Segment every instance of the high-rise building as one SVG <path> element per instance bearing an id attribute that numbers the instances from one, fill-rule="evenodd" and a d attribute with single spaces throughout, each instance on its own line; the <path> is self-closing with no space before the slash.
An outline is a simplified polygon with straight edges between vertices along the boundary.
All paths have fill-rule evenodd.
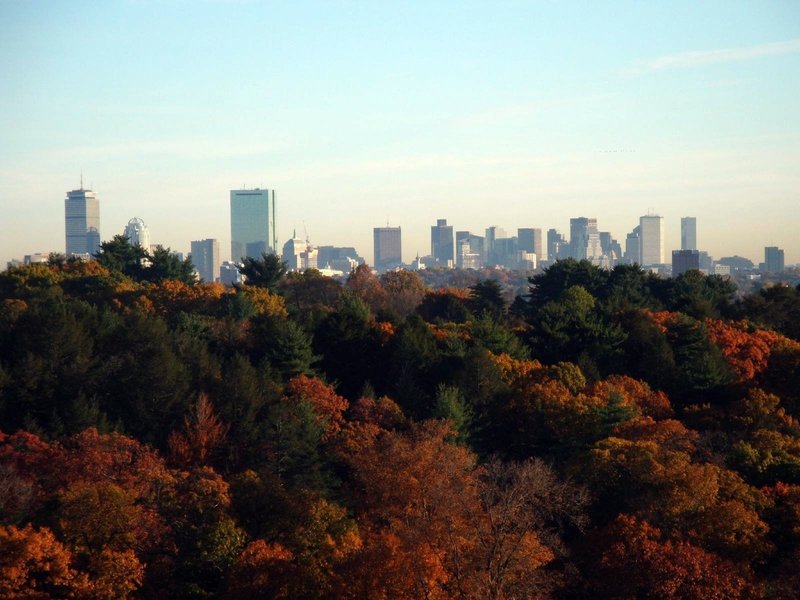
<path id="1" fill-rule="evenodd" d="M 150 248 L 150 236 L 149 231 L 142 219 L 136 218 L 132 218 L 125 227 L 124 234 L 128 239 L 131 245 L 138 245 L 149 252 Z"/>
<path id="2" fill-rule="evenodd" d="M 683 217 L 681 220 L 681 250 L 697 250 L 696 227 L 696 217 Z"/>
<path id="3" fill-rule="evenodd" d="M 65 203 L 66 255 L 69 257 L 75 255 L 90 255 L 98 252 L 100 247 L 99 218 L 99 203 L 95 193 L 91 190 L 86 190 L 81 185 L 80 189 L 67 192 Z"/>
<path id="4" fill-rule="evenodd" d="M 544 260 L 548 257 L 543 252 L 543 245 L 542 230 L 539 228 L 518 228 L 517 245 L 517 250 L 527 253 L 532 253 L 536 254 L 538 260 Z"/>
<path id="5" fill-rule="evenodd" d="M 547 252 L 548 260 L 552 262 L 569 256 L 569 245 L 564 235 L 552 228 L 547 231 Z"/>
<path id="6" fill-rule="evenodd" d="M 581 260 L 586 259 L 595 262 L 599 260 L 602 254 L 596 218 L 589 218 L 582 217 L 570 219 L 570 256 L 577 260 Z"/>
<path id="7" fill-rule="evenodd" d="M 401 266 L 402 260 L 401 227 L 374 227 L 374 257 L 375 267 L 380 273 Z"/>
<path id="8" fill-rule="evenodd" d="M 689 249 L 685 249 L 683 250 L 672 250 L 672 276 L 676 277 L 690 270 L 700 270 L 700 254 L 697 250 Z"/>
<path id="9" fill-rule="evenodd" d="M 777 247 L 765 247 L 764 251 L 765 253 L 764 270 L 770 272 L 779 272 L 783 271 L 785 266 L 784 261 L 784 250 Z"/>
<path id="10" fill-rule="evenodd" d="M 258 259 L 264 253 L 273 254 L 277 253 L 277 237 L 275 228 L 276 218 L 275 195 L 274 190 L 256 188 L 252 190 L 230 190 L 231 229 L 231 261 L 238 262 L 247 257 Z"/>
<path id="11" fill-rule="evenodd" d="M 477 269 L 485 266 L 485 256 L 486 246 L 484 237 L 472 234 L 468 231 L 456 231 L 456 264 L 458 268 L 467 269 Z"/>
<path id="12" fill-rule="evenodd" d="M 640 216 L 639 249 L 639 257 L 641 266 L 652 266 L 664 264 L 664 243 L 663 220 L 662 216 L 652 215 Z"/>
<path id="13" fill-rule="evenodd" d="M 191 242 L 191 261 L 195 268 L 200 278 L 207 283 L 214 283 L 220 278 L 220 256 L 218 239 L 207 239 Z"/>
<path id="14" fill-rule="evenodd" d="M 450 267 L 454 266 L 454 240 L 453 227 L 447 225 L 446 219 L 437 219 L 437 224 L 431 227 L 431 254 L 437 265 L 441 266 Z"/>
<path id="15" fill-rule="evenodd" d="M 640 243 L 640 237 L 641 227 L 637 225 L 626 237 L 626 244 L 624 256 L 626 264 L 637 264 L 641 265 L 640 250 L 641 250 Z"/>

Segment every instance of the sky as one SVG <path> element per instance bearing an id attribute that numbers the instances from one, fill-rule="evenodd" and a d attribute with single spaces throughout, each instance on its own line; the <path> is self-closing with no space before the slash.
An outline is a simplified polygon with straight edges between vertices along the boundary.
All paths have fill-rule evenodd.
<path id="1" fill-rule="evenodd" d="M 224 261 L 230 249 L 229 190 L 249 186 L 275 189 L 279 245 L 296 233 L 319 245 L 352 245 L 371 263 L 373 226 L 402 226 L 404 260 L 430 253 L 430 226 L 443 217 L 456 229 L 480 233 L 493 224 L 513 235 L 518 227 L 555 228 L 568 235 L 570 217 L 593 217 L 621 243 L 643 214 L 664 216 L 666 253 L 680 246 L 680 217 L 697 216 L 698 246 L 717 258 L 738 254 L 760 263 L 765 245 L 783 247 L 787 265 L 800 260 L 800 2 L 689 1 L 655 2 L 421 1 L 417 2 L 61 1 L 0 0 L 0 264 L 36 252 L 64 251 L 64 197 L 81 182 L 99 195 L 102 239 L 121 233 L 130 218 L 143 218 L 154 242 L 188 254 L 191 239 L 218 238 Z"/>

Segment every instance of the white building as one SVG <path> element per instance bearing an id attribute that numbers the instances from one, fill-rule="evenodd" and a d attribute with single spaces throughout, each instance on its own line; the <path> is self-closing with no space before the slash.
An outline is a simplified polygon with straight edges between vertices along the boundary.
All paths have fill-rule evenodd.
<path id="1" fill-rule="evenodd" d="M 151 247 L 150 242 L 150 236 L 149 231 L 142 219 L 134 217 L 129 221 L 124 230 L 124 234 L 128 239 L 131 245 L 135 245 L 137 244 L 144 249 L 149 251 Z"/>
<path id="2" fill-rule="evenodd" d="M 664 240 L 663 217 L 655 215 L 640 216 L 639 254 L 639 258 L 641 266 L 651 266 L 664 264 Z"/>

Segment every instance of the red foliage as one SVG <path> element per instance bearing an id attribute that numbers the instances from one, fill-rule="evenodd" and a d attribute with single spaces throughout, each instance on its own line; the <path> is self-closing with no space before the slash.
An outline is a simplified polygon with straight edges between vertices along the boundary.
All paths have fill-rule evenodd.
<path id="1" fill-rule="evenodd" d="M 739 566 L 685 542 L 661 539 L 661 532 L 647 523 L 622 514 L 610 525 L 596 542 L 597 546 L 603 549 L 596 563 L 592 587 L 595 594 L 599 597 L 636 600 L 642 599 L 677 600 L 720 600 L 751 599 L 761 597 L 761 590 L 752 584 L 752 574 L 747 566 Z"/>
<path id="2" fill-rule="evenodd" d="M 344 421 L 343 413 L 348 409 L 348 401 L 336 393 L 333 387 L 317 379 L 303 375 L 299 375 L 292 378 L 288 384 L 288 401 L 297 403 L 304 401 L 310 402 L 317 421 L 323 428 L 322 441 L 328 441 L 340 431 Z"/>

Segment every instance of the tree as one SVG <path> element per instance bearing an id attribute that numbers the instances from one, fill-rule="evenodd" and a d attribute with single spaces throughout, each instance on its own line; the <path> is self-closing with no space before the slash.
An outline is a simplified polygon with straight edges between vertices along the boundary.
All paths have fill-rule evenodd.
<path id="1" fill-rule="evenodd" d="M 168 438 L 167 444 L 172 460 L 183 467 L 201 466 L 208 464 L 223 442 L 229 430 L 229 426 L 223 422 L 215 412 L 211 403 L 205 394 L 200 394 L 191 412 L 184 417 L 183 431 L 173 431 Z"/>
<path id="2" fill-rule="evenodd" d="M 110 271 L 118 271 L 138 281 L 144 268 L 144 264 L 148 258 L 148 250 L 143 248 L 138 244 L 133 245 L 125 235 L 115 235 L 112 240 L 101 243 L 99 252 L 95 255 L 98 262 Z"/>
<path id="3" fill-rule="evenodd" d="M 405 270 L 389 271 L 382 276 L 381 283 L 387 295 L 387 307 L 401 317 L 404 318 L 417 308 L 421 302 L 426 290 L 425 286 L 417 273 Z"/>
<path id="4" fill-rule="evenodd" d="M 501 320 L 505 315 L 506 309 L 506 305 L 500 284 L 495 279 L 485 279 L 470 287 L 470 296 L 468 301 L 468 305 L 470 309 L 476 317 L 488 317 L 495 320 Z"/>
<path id="5" fill-rule="evenodd" d="M 661 531 L 649 524 L 623 514 L 593 543 L 601 552 L 594 569 L 591 587 L 597 597 L 627 600 L 727 600 L 760 598 L 762 594 L 760 588 L 751 583 L 752 574 L 747 567 L 741 567 L 685 542 L 662 541 Z"/>
<path id="6" fill-rule="evenodd" d="M 287 271 L 286 265 L 277 255 L 273 254 L 262 253 L 261 258 L 257 259 L 250 257 L 245 257 L 239 271 L 246 279 L 247 284 L 253 286 L 266 288 L 273 292 L 277 290 L 278 284 Z"/>
<path id="7" fill-rule="evenodd" d="M 169 249 L 158 245 L 149 257 L 150 265 L 143 272 L 143 277 L 148 281 L 155 283 L 165 280 L 177 280 L 188 285 L 194 285 L 196 282 L 195 269 L 189 257 L 181 261 L 176 254 Z"/>

